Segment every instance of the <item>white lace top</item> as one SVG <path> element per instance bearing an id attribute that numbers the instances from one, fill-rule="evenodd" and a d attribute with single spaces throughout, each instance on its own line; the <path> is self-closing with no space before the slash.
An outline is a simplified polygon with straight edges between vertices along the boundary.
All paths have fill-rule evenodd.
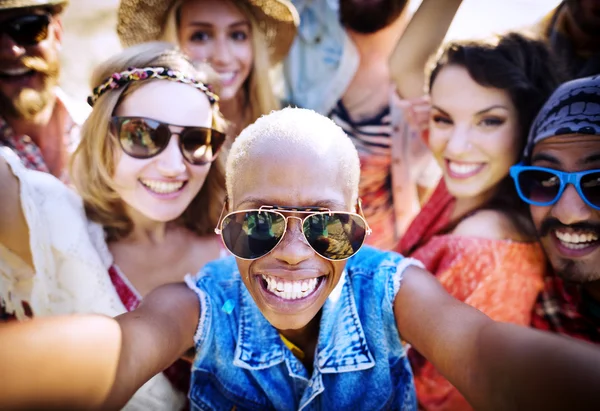
<path id="1" fill-rule="evenodd" d="M 56 178 L 48 174 L 26 169 L 15 154 L 9 148 L 1 147 L 0 154 L 8 163 L 14 175 L 19 179 L 21 204 L 28 227 L 33 264 L 33 269 L 0 243 L 0 302 L 8 313 L 22 320 L 26 318 L 22 303 L 28 303 L 34 316 L 43 316 L 78 313 L 97 313 L 115 317 L 126 310 L 110 280 L 108 270 L 112 263 L 112 257 L 106 244 L 102 227 L 88 220 L 80 197 Z M 124 409 L 129 411 L 146 410 L 179 410 L 185 405 L 185 396 L 174 388 L 162 373 L 154 377 L 137 392 Z"/>

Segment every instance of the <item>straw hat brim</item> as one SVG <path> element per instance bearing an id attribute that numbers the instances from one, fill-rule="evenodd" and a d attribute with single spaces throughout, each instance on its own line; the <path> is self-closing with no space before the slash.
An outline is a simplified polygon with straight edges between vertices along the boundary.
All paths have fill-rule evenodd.
<path id="1" fill-rule="evenodd" d="M 0 0 L 0 10 L 21 9 L 28 8 L 43 7 L 66 6 L 69 0 Z"/>
<path id="2" fill-rule="evenodd" d="M 149 41 L 159 40 L 169 11 L 176 0 L 121 0 L 118 12 L 117 32 L 122 45 L 126 47 Z M 248 4 L 266 39 L 269 50 L 271 63 L 276 64 L 286 56 L 296 36 L 299 19 L 296 9 L 289 0 L 235 0 L 242 1 Z"/>

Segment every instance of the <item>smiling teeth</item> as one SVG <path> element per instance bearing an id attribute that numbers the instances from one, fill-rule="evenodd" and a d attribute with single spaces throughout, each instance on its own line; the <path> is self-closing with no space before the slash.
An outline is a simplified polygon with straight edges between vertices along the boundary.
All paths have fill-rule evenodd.
<path id="1" fill-rule="evenodd" d="M 283 279 L 266 275 L 262 275 L 262 277 L 266 282 L 268 291 L 279 297 L 287 300 L 291 300 L 303 298 L 311 294 L 316 289 L 318 282 L 318 278 L 314 278 L 302 280 L 294 281 L 283 280 Z"/>
<path id="2" fill-rule="evenodd" d="M 594 233 L 586 232 L 588 233 L 571 233 L 563 232 L 555 230 L 555 235 L 560 241 L 562 245 L 568 248 L 573 249 L 582 249 L 589 246 L 594 242 L 598 241 L 598 235 Z"/>
<path id="3" fill-rule="evenodd" d="M 457 163 L 450 161 L 448 166 L 449 166 L 450 171 L 451 171 L 456 174 L 467 174 L 471 173 L 481 167 L 481 164 L 463 164 Z"/>
<path id="4" fill-rule="evenodd" d="M 4 69 L 0 70 L 0 74 L 10 76 L 20 76 L 28 73 L 32 70 L 26 67 L 21 67 L 23 68 Z"/>
<path id="5" fill-rule="evenodd" d="M 150 190 L 159 194 L 167 194 L 171 193 L 176 192 L 184 185 L 184 181 L 170 182 L 150 180 L 140 180 L 144 186 L 150 189 Z"/>
<path id="6" fill-rule="evenodd" d="M 224 73 L 219 73 L 220 80 L 224 82 L 227 82 L 233 79 L 235 75 L 235 72 L 228 72 Z"/>

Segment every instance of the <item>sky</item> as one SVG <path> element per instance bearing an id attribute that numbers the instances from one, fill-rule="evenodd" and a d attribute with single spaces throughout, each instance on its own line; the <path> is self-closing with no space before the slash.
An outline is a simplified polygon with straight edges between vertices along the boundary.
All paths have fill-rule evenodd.
<path id="1" fill-rule="evenodd" d="M 446 39 L 456 39 L 479 38 L 502 32 L 527 26 L 537 21 L 559 4 L 561 0 L 463 0 L 463 1 L 448 32 Z M 410 7 L 416 10 L 421 1 L 413 0 Z"/>

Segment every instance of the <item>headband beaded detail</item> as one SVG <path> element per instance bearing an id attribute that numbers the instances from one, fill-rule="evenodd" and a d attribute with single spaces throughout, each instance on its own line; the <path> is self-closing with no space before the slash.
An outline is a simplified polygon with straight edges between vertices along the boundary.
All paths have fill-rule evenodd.
<path id="1" fill-rule="evenodd" d="M 127 86 L 130 82 L 154 79 L 163 79 L 191 85 L 205 93 L 212 105 L 219 100 L 218 96 L 211 91 L 209 86 L 201 82 L 188 77 L 179 71 L 163 67 L 155 67 L 135 68 L 131 67 L 124 71 L 113 74 L 101 83 L 100 85 L 93 89 L 92 94 L 87 100 L 88 104 L 93 107 L 98 98 L 108 91 L 121 88 Z"/>

